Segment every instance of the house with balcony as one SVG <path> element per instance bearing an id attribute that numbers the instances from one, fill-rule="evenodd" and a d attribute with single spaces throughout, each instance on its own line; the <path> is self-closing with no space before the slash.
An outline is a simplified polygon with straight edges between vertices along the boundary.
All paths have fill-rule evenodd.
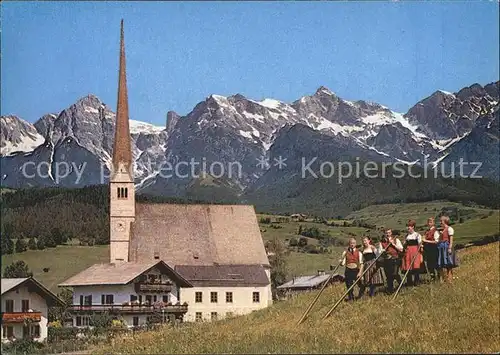
<path id="1" fill-rule="evenodd" d="M 22 339 L 31 339 L 37 341 L 44 341 L 47 337 L 48 313 L 49 307 L 59 306 L 63 306 L 64 302 L 35 279 L 31 277 L 29 278 L 1 278 L 1 309 L 2 325 L 1 334 L 2 342 L 7 342 Z"/>
<path id="2" fill-rule="evenodd" d="M 170 322 L 182 319 L 187 310 L 187 305 L 179 303 L 181 287 L 189 288 L 193 285 L 181 276 L 161 260 L 148 263 L 134 263 L 96 264 L 67 280 L 58 286 L 73 288 L 73 303 L 69 308 L 75 327 L 91 327 L 91 315 L 98 313 L 107 312 L 117 319 L 121 320 L 129 327 L 138 327 L 154 322 Z"/>

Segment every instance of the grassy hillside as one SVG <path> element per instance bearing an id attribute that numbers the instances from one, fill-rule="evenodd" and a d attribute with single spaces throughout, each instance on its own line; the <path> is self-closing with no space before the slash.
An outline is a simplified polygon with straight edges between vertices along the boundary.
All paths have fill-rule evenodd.
<path id="1" fill-rule="evenodd" d="M 346 218 L 351 219 L 361 220 L 368 223 L 395 229 L 404 230 L 407 222 L 410 218 L 415 219 L 420 226 L 425 225 L 428 217 L 436 216 L 443 208 L 448 209 L 456 208 L 460 216 L 453 226 L 456 236 L 456 242 L 465 243 L 481 237 L 493 235 L 498 235 L 500 231 L 500 211 L 479 207 L 473 207 L 465 206 L 461 204 L 443 201 L 433 201 L 435 202 L 400 204 L 386 204 L 370 206 L 350 214 Z"/>
<path id="2" fill-rule="evenodd" d="M 317 293 L 302 295 L 290 301 L 278 303 L 267 309 L 244 316 L 219 321 L 215 324 L 205 323 L 189 324 L 176 328 L 166 327 L 159 331 L 125 336 L 93 350 L 95 354 L 119 353 L 123 354 L 196 353 L 408 353 L 487 353 L 497 352 L 500 340 L 499 301 L 499 242 L 490 245 L 465 249 L 459 252 L 463 264 L 455 272 L 456 278 L 452 284 L 422 285 L 416 288 L 404 290 L 393 303 L 387 296 L 379 295 L 373 299 L 359 301 L 353 304 L 341 304 L 328 320 L 320 319 L 340 296 L 344 288 L 340 285 L 333 286 L 325 291 L 309 318 L 301 325 L 295 325 Z"/>
<path id="3" fill-rule="evenodd" d="M 285 243 L 292 238 L 297 238 L 298 227 L 317 227 L 320 231 L 345 241 L 352 235 L 356 236 L 359 242 L 363 235 L 369 234 L 373 236 L 380 232 L 350 225 L 353 219 L 362 220 L 375 225 L 384 225 L 403 230 L 408 217 L 416 218 L 420 226 L 424 223 L 428 215 L 434 215 L 444 207 L 457 207 L 462 214 L 471 218 L 454 225 L 458 243 L 464 243 L 488 235 L 494 235 L 499 233 L 499 211 L 464 206 L 460 204 L 445 202 L 434 202 L 430 203 L 398 204 L 371 206 L 350 215 L 351 220 L 344 220 L 328 221 L 343 225 L 335 227 L 319 223 L 314 223 L 310 218 L 304 222 L 297 222 L 289 219 L 285 223 L 260 224 L 263 240 L 266 241 L 277 238 Z M 74 245 L 60 246 L 43 250 L 29 250 L 25 252 L 2 256 L 2 269 L 13 261 L 24 260 L 33 272 L 35 277 L 54 291 L 58 291 L 57 284 L 95 263 L 107 262 L 109 255 L 109 246 L 105 245 L 89 247 L 85 246 L 78 246 L 78 242 L 74 240 Z M 288 273 L 287 280 L 295 276 L 313 274 L 320 269 L 328 269 L 330 264 L 335 264 L 343 247 L 330 247 L 330 253 L 313 254 L 297 252 L 293 250 L 287 255 Z M 258 220 L 268 217 L 273 221 L 285 216 L 267 215 L 258 215 Z M 308 239 L 310 245 L 318 242 L 314 239 Z M 43 268 L 49 268 L 49 272 L 44 272 Z M 280 226 L 275 228 L 270 225 Z"/>
<path id="4" fill-rule="evenodd" d="M 109 246 L 105 245 L 88 247 L 88 246 L 69 245 L 67 246 L 60 246 L 43 250 L 29 250 L 25 252 L 2 256 L 2 274 L 5 267 L 14 261 L 21 260 L 25 261 L 33 273 L 33 276 L 52 291 L 59 292 L 57 284 L 61 282 L 96 263 L 108 262 L 109 258 Z M 44 268 L 49 268 L 48 272 L 43 271 Z"/>
<path id="5" fill-rule="evenodd" d="M 428 217 L 436 216 L 442 209 L 458 209 L 459 215 L 466 221 L 472 219 L 479 219 L 484 216 L 488 216 L 491 211 L 499 211 L 479 206 L 466 206 L 460 203 L 445 201 L 429 201 L 431 202 L 413 203 L 401 203 L 373 205 L 351 213 L 344 218 L 351 220 L 362 220 L 368 223 L 382 225 L 392 228 L 400 229 L 404 228 L 408 220 L 412 218 L 416 220 L 418 225 L 424 225 Z"/>

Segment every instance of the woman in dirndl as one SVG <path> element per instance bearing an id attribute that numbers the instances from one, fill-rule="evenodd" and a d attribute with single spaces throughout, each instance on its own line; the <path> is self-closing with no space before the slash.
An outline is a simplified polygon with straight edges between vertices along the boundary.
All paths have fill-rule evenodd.
<path id="1" fill-rule="evenodd" d="M 453 228 L 449 224 L 450 220 L 448 216 L 440 216 L 440 224 L 442 229 L 437 247 L 438 249 L 438 255 L 437 266 L 440 271 L 440 276 L 441 281 L 451 282 L 453 278 L 452 269 L 458 266 L 458 262 L 455 251 L 454 246 L 454 232 Z"/>
<path id="2" fill-rule="evenodd" d="M 416 286 L 420 281 L 420 274 L 422 263 L 422 255 L 420 249 L 422 241 L 422 236 L 414 230 L 416 224 L 415 220 L 409 220 L 408 225 L 408 233 L 405 240 L 405 251 L 403 259 L 401 268 L 404 272 L 409 271 L 406 286 Z"/>
<path id="3" fill-rule="evenodd" d="M 429 217 L 427 221 L 428 229 L 425 233 L 425 237 L 422 241 L 423 247 L 424 262 L 426 263 L 427 269 L 430 274 L 432 280 L 438 280 L 436 273 L 438 270 L 437 266 L 438 256 L 438 250 L 437 246 L 439 242 L 439 238 L 440 236 L 439 232 L 435 226 L 434 219 L 433 217 Z"/>
<path id="4" fill-rule="evenodd" d="M 372 297 L 374 296 L 376 286 L 380 285 L 384 285 L 384 281 L 383 277 L 382 270 L 375 262 L 375 260 L 378 255 L 378 250 L 372 243 L 370 237 L 364 237 L 362 241 L 363 245 L 362 256 L 363 254 L 363 270 L 367 270 L 368 267 L 370 269 L 364 274 L 359 293 L 358 298 L 361 298 L 364 294 L 366 287 L 370 288 L 369 289 L 369 296 Z"/>

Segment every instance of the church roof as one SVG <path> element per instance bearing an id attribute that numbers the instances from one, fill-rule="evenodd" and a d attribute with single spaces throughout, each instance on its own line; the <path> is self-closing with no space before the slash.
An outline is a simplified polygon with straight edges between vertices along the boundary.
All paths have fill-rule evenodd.
<path id="1" fill-rule="evenodd" d="M 128 262 L 118 263 L 95 264 L 77 274 L 57 286 L 64 287 L 100 285 L 124 285 L 129 283 L 142 274 L 154 267 L 157 267 L 166 271 L 168 275 L 181 286 L 186 287 L 192 286 L 188 281 L 162 261 L 155 260 L 148 263 L 132 263 Z"/>
<path id="2" fill-rule="evenodd" d="M 269 280 L 263 266 L 259 265 L 204 265 L 200 266 L 190 265 L 180 265 L 175 267 L 176 271 L 183 275 L 189 282 L 195 286 L 226 286 L 230 287 L 243 286 L 265 286 L 269 284 Z"/>
<path id="3" fill-rule="evenodd" d="M 132 225 L 129 261 L 145 262 L 157 257 L 172 266 L 183 265 L 212 265 L 216 264 L 249 265 L 261 265 L 270 266 L 260 232 L 253 206 L 241 205 L 148 204 L 136 204 L 136 219 Z"/>

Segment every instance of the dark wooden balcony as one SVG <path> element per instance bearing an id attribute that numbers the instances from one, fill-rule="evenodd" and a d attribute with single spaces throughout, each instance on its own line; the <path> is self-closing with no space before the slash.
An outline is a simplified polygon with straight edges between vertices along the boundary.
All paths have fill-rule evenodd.
<path id="1" fill-rule="evenodd" d="M 113 305 L 72 305 L 68 308 L 72 312 L 78 313 L 95 312 L 102 312 L 107 311 L 113 313 L 118 313 L 131 314 L 136 313 L 140 314 L 149 313 L 176 313 L 178 314 L 187 312 L 188 308 L 188 304 L 168 305 L 121 305 L 115 304 Z"/>
<path id="2" fill-rule="evenodd" d="M 1 316 L 2 322 L 2 324 L 18 323 L 22 323 L 26 321 L 33 322 L 40 322 L 41 320 L 42 314 L 43 313 L 34 311 L 35 312 L 3 312 Z"/>
<path id="3" fill-rule="evenodd" d="M 138 293 L 144 292 L 155 293 L 168 293 L 172 291 L 173 287 L 174 286 L 170 283 L 165 283 L 145 282 L 138 282 L 134 284 L 135 288 L 135 291 Z"/>

